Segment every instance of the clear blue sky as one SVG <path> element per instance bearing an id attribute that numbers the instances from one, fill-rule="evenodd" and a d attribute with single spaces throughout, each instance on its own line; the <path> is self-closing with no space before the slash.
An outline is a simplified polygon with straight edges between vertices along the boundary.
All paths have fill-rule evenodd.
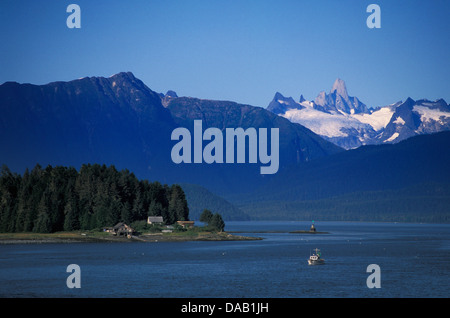
<path id="1" fill-rule="evenodd" d="M 19 0 L 0 0 L 0 82 L 13 81 L 24 83 L 43 84 L 54 81 L 66 81 L 86 76 L 108 76 L 123 71 L 131 71 L 154 91 L 161 92 L 174 89 L 179 95 L 209 99 L 230 100 L 266 108 L 276 91 L 298 100 L 301 93 L 308 100 L 314 99 L 321 90 L 329 91 L 335 79 L 339 77 L 345 80 L 350 95 L 358 97 L 370 107 L 386 105 L 409 97 L 434 99 L 443 98 L 450 103 L 450 1 L 446 0 L 338 0 L 325 1 L 317 0 L 277 0 L 163 0 L 153 1 L 121 0 L 50 0 L 31 1 Z M 68 29 L 66 25 L 66 7 L 73 2 L 81 7 L 81 29 Z M 381 6 L 381 29 L 368 29 L 366 8 L 371 2 Z"/>

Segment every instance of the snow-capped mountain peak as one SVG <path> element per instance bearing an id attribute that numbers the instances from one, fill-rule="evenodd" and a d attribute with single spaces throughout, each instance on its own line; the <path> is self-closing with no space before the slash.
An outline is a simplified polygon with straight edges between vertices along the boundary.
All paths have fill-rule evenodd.
<path id="1" fill-rule="evenodd" d="M 442 98 L 433 102 L 426 99 L 416 101 L 409 97 L 404 102 L 400 101 L 386 106 L 370 109 L 356 97 L 349 96 L 344 80 L 338 78 L 335 81 L 329 94 L 324 91 L 320 92 L 313 101 L 308 101 L 301 95 L 298 103 L 290 97 L 284 97 L 281 93 L 277 93 L 267 109 L 296 123 L 303 125 L 324 138 L 346 149 L 354 148 L 368 144 L 394 143 L 418 134 L 432 133 L 450 129 L 450 107 Z"/>
<path id="2" fill-rule="evenodd" d="M 337 78 L 335 81 L 329 94 L 326 94 L 325 91 L 320 92 L 314 101 L 316 106 L 315 108 L 322 111 L 329 112 L 335 111 L 341 113 L 347 114 L 368 113 L 368 109 L 365 104 L 360 101 L 357 97 L 349 96 L 348 93 L 345 82 L 341 79 Z"/>

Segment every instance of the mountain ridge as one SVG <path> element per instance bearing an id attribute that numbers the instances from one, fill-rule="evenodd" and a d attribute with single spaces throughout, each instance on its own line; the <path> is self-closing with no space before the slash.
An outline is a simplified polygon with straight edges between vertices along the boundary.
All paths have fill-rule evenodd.
<path id="1" fill-rule="evenodd" d="M 5 163 L 14 171 L 22 171 L 37 164 L 68 165 L 78 167 L 86 163 L 114 164 L 119 168 L 130 168 L 139 176 L 167 183 L 197 183 L 212 188 L 215 192 L 232 191 L 237 187 L 253 186 L 266 180 L 259 174 L 259 165 L 251 164 L 228 165 L 222 164 L 174 164 L 171 159 L 171 150 L 176 142 L 171 140 L 171 132 L 178 127 L 186 127 L 192 131 L 194 119 L 202 119 L 204 127 L 233 128 L 263 127 L 280 129 L 280 169 L 338 151 L 342 149 L 326 141 L 305 127 L 291 122 L 260 107 L 225 101 L 205 100 L 178 96 L 173 90 L 163 95 L 153 91 L 130 72 L 123 72 L 107 77 L 88 77 L 66 82 L 60 81 L 42 85 L 7 83 L 0 85 L 0 161 Z"/>
<path id="2" fill-rule="evenodd" d="M 149 132 L 156 129 L 168 136 L 175 125 L 168 110 L 162 106 L 158 95 L 130 73 L 121 72 L 108 78 L 100 77 L 87 77 L 67 82 L 54 82 L 43 85 L 21 84 L 0 84 L 0 110 L 3 120 L 0 126 L 0 142 L 4 146 L 1 154 L 2 160 L 8 162 L 10 167 L 15 170 L 34 166 L 37 162 L 58 164 L 65 163 L 79 166 L 86 162 L 96 162 L 115 163 L 120 166 L 133 165 L 138 161 L 148 161 L 148 165 L 139 169 L 138 173 L 145 173 L 148 167 L 158 160 L 158 153 L 154 153 L 151 149 L 166 149 L 165 145 Z M 139 158 L 128 160 L 126 153 L 140 153 Z"/>

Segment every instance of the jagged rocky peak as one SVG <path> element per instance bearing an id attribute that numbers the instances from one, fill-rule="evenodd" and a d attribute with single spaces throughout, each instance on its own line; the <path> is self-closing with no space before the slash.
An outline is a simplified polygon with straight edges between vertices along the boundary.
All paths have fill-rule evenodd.
<path id="1" fill-rule="evenodd" d="M 321 106 L 323 106 L 327 104 L 327 97 L 325 91 L 321 91 L 318 95 L 314 101 L 315 104 Z"/>
<path id="2" fill-rule="evenodd" d="M 177 98 L 178 96 L 176 92 L 172 90 L 168 90 L 166 94 L 164 95 L 168 97 Z"/>
<path id="3" fill-rule="evenodd" d="M 284 97 L 280 92 L 276 92 L 274 96 L 273 100 L 283 99 Z"/>
<path id="4" fill-rule="evenodd" d="M 112 79 L 136 79 L 136 78 L 132 72 L 128 71 L 129 72 L 120 72 L 110 76 L 109 78 Z"/>
<path id="5" fill-rule="evenodd" d="M 301 109 L 304 107 L 295 101 L 292 97 L 287 97 L 283 96 L 280 92 L 276 92 L 274 97 L 270 104 L 268 105 L 267 110 L 268 110 L 276 114 L 281 114 L 286 112 L 287 110 L 292 109 Z"/>
<path id="6" fill-rule="evenodd" d="M 292 105 L 296 104 L 292 97 L 286 97 L 281 94 L 282 93 L 277 92 L 275 95 L 274 100 Z"/>
<path id="7" fill-rule="evenodd" d="M 168 90 L 165 95 L 161 93 L 160 96 L 162 105 L 167 108 L 169 104 L 173 99 L 178 98 L 178 96 L 176 92 L 172 90 Z"/>
<path id="8" fill-rule="evenodd" d="M 342 79 L 338 78 L 337 78 L 334 83 L 333 85 L 330 93 L 332 94 L 332 93 L 336 92 L 336 94 L 342 96 L 346 101 L 349 98 L 345 83 Z"/>
<path id="9" fill-rule="evenodd" d="M 113 87 L 122 86 L 126 86 L 131 83 L 136 84 L 141 84 L 140 80 L 136 78 L 132 72 L 121 72 L 110 76 L 107 80 L 111 83 Z"/>
<path id="10" fill-rule="evenodd" d="M 412 108 L 414 106 L 415 102 L 411 97 L 408 97 L 403 104 L 404 105 L 406 105 Z"/>
<path id="11" fill-rule="evenodd" d="M 111 84 L 114 87 L 119 87 L 121 86 L 129 88 L 134 87 L 137 89 L 143 90 L 147 90 L 151 91 L 139 78 L 135 77 L 133 73 L 129 71 L 127 72 L 120 72 L 116 74 L 112 75 L 108 78 L 107 79 Z"/>
<path id="12" fill-rule="evenodd" d="M 282 94 L 280 92 L 276 92 L 272 101 L 280 103 L 284 103 L 284 102 L 292 100 L 292 101 L 294 100 L 290 97 L 286 97 Z"/>
<path id="13" fill-rule="evenodd" d="M 102 77 L 96 78 L 100 81 L 102 81 L 106 83 L 109 83 L 114 90 L 119 90 L 123 89 L 128 90 L 132 89 L 132 88 L 140 90 L 146 90 L 147 87 L 140 80 L 136 78 L 132 72 L 122 72 L 112 75 L 108 78 L 100 78 Z"/>

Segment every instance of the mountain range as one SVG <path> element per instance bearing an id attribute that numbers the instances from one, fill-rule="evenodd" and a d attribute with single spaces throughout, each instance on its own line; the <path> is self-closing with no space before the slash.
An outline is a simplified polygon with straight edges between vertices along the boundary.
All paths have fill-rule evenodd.
<path id="1" fill-rule="evenodd" d="M 346 149 L 356 148 L 362 145 L 396 143 L 416 135 L 434 133 L 450 129 L 450 107 L 442 98 L 432 102 L 426 99 L 416 100 L 409 98 L 404 101 L 399 101 L 390 105 L 374 108 L 369 108 L 356 97 L 349 96 L 344 81 L 338 78 L 334 83 L 329 94 L 322 90 L 313 101 L 308 101 L 301 95 L 298 103 L 291 97 L 286 97 L 277 92 L 267 108 L 276 114 L 289 119 L 292 122 L 298 123 L 310 129 L 324 138 Z"/>
<path id="2" fill-rule="evenodd" d="M 301 96 L 299 103 L 278 93 L 267 109 L 228 101 L 220 101 L 178 96 L 173 90 L 164 94 L 155 92 L 128 71 L 108 77 L 88 77 L 66 82 L 55 82 L 44 85 L 21 84 L 9 81 L 0 86 L 0 164 L 5 164 L 13 171 L 21 173 L 37 164 L 71 166 L 78 168 L 87 163 L 115 165 L 117 169 L 129 169 L 139 178 L 168 184 L 179 183 L 183 185 L 193 217 L 199 216 L 203 208 L 220 211 L 225 220 L 268 219 L 314 219 L 402 220 L 449 222 L 450 174 L 450 132 L 433 133 L 448 126 L 448 105 L 442 100 L 434 102 L 409 100 L 373 110 L 369 108 L 356 97 L 349 96 L 343 81 L 336 81 L 330 93 L 322 93 L 313 101 L 307 101 Z M 201 119 L 204 129 L 215 127 L 222 131 L 226 128 L 278 128 L 280 168 L 275 175 L 260 175 L 260 164 L 245 163 L 239 164 L 175 164 L 171 159 L 171 150 L 175 143 L 170 137 L 174 129 L 184 126 L 194 135 L 194 120 Z M 291 112 L 305 119 L 305 114 L 311 114 L 310 125 L 296 123 L 288 116 Z M 334 137 L 324 136 L 322 130 L 335 128 Z M 351 150 L 358 143 L 377 144 L 364 146 Z M 337 138 L 341 138 L 344 148 L 336 145 Z M 319 131 L 311 124 L 316 122 Z M 335 133 L 348 134 L 341 137 Z"/>
<path id="3" fill-rule="evenodd" d="M 260 107 L 239 104 L 234 102 L 209 100 L 187 97 L 178 97 L 174 91 L 163 94 L 154 92 L 130 72 L 124 72 L 108 77 L 87 77 L 67 82 L 55 82 L 44 85 L 21 84 L 13 82 L 6 82 L 0 86 L 0 163 L 5 163 L 14 171 L 22 171 L 26 168 L 34 167 L 36 163 L 79 167 L 84 163 L 101 163 L 131 170 L 141 178 L 169 183 L 192 183 L 206 186 L 217 193 L 241 191 L 270 179 L 270 176 L 261 176 L 258 164 L 174 164 L 171 159 L 171 150 L 176 142 L 171 140 L 171 132 L 178 127 L 187 127 L 193 135 L 193 124 L 195 119 L 202 119 L 204 131 L 209 127 L 224 128 L 278 128 L 280 137 L 279 145 L 280 171 L 289 166 L 341 151 L 341 148 L 325 140 L 305 127 L 291 122 Z"/>

